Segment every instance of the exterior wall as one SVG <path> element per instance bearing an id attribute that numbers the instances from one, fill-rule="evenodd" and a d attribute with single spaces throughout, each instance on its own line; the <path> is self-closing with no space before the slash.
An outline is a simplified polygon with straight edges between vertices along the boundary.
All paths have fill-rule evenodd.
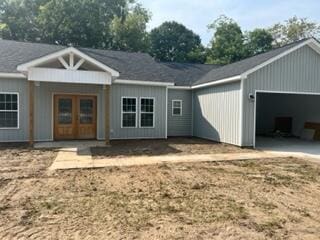
<path id="1" fill-rule="evenodd" d="M 199 89 L 194 91 L 194 100 L 193 104 L 194 108 L 194 115 L 193 119 L 194 127 L 194 136 L 209 139 L 220 142 L 223 142 L 236 145 L 240 145 L 240 122 L 239 124 L 240 116 L 240 81 L 235 83 L 232 83 L 218 86 Z"/>
<path id="2" fill-rule="evenodd" d="M 308 46 L 305 46 L 253 73 L 249 75 L 247 79 L 244 80 L 243 87 L 243 131 L 242 142 L 244 146 L 253 146 L 254 136 L 254 102 L 248 100 L 249 94 L 253 94 L 258 90 L 274 91 L 293 92 L 299 92 L 320 93 L 320 55 Z"/>
<path id="3" fill-rule="evenodd" d="M 166 138 L 166 87 L 143 86 L 125 85 L 115 84 L 111 86 L 110 107 L 110 139 L 149 138 Z M 105 123 L 104 119 L 105 109 L 104 105 L 105 101 L 105 92 L 101 85 L 72 84 L 64 83 L 53 83 L 41 82 L 39 86 L 35 86 L 35 107 L 34 111 L 35 117 L 35 141 L 53 141 L 53 98 L 54 94 L 85 94 L 97 96 L 97 138 L 101 140 L 105 139 Z M 121 96 L 143 97 L 155 97 L 155 128 L 140 128 L 138 123 L 138 127 L 133 129 L 121 128 Z M 15 141 L 28 141 L 28 126 L 29 122 L 28 97 L 28 81 L 24 79 L 0 79 L 0 91 L 5 92 L 19 92 L 19 129 L 14 129 L 6 130 L 0 129 L 0 142 Z M 138 122 L 139 120 L 139 110 L 138 112 Z"/>
<path id="4" fill-rule="evenodd" d="M 111 118 L 110 139 L 119 139 L 142 138 L 166 138 L 166 87 L 150 86 L 131 85 L 117 84 L 113 84 L 111 87 Z M 137 97 L 138 103 L 141 96 L 142 97 L 151 97 L 155 98 L 155 110 L 154 108 L 155 116 L 155 120 L 154 128 L 139 128 L 139 108 L 140 104 L 138 104 L 138 121 L 137 128 L 121 128 L 121 96 L 131 97 Z"/>
<path id="5" fill-rule="evenodd" d="M 28 139 L 29 113 L 28 115 L 29 110 L 28 95 L 28 84 L 27 80 L 23 79 L 0 79 L 0 92 L 19 92 L 19 129 L 0 129 L 0 142 L 6 142 L 11 141 L 16 142 L 25 141 L 29 140 Z"/>
<path id="6" fill-rule="evenodd" d="M 104 104 L 103 87 L 100 85 L 72 84 L 64 83 L 51 83 L 41 82 L 39 86 L 35 86 L 35 107 L 34 111 L 35 117 L 35 141 L 49 141 L 53 140 L 53 98 L 54 94 L 80 94 L 97 95 L 97 139 L 104 139 Z"/>
<path id="7" fill-rule="evenodd" d="M 181 90 L 169 89 L 168 92 L 168 136 L 192 136 L 192 91 L 190 90 Z M 173 116 L 172 111 L 172 100 L 182 100 L 182 115 L 180 116 Z"/>

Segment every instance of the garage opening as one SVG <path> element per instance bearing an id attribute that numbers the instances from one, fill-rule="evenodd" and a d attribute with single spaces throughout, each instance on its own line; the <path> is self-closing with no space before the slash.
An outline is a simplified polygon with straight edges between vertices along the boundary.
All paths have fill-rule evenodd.
<path id="1" fill-rule="evenodd" d="M 285 93 L 257 92 L 256 96 L 255 123 L 255 147 L 266 150 L 281 152 L 293 152 L 309 154 L 315 154 L 320 156 L 320 95 L 311 94 Z"/>

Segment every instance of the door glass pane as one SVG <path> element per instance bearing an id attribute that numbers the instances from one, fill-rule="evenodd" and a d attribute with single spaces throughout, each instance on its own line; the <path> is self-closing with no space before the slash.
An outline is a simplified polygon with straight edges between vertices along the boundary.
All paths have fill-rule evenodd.
<path id="1" fill-rule="evenodd" d="M 93 122 L 93 100 L 91 99 L 80 99 L 80 124 L 92 124 Z"/>
<path id="2" fill-rule="evenodd" d="M 68 98 L 64 99 L 59 99 L 58 104 L 58 120 L 59 124 L 72 124 L 72 99 Z"/>

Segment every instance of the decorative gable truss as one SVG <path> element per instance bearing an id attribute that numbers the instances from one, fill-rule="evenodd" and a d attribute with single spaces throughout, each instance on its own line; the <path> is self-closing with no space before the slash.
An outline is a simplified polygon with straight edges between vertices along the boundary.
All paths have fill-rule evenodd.
<path id="1" fill-rule="evenodd" d="M 78 83 L 91 84 L 111 85 L 113 79 L 117 78 L 120 73 L 75 48 L 71 47 L 48 55 L 18 66 L 17 70 L 21 72 L 27 76 L 29 81 L 44 82 Z"/>

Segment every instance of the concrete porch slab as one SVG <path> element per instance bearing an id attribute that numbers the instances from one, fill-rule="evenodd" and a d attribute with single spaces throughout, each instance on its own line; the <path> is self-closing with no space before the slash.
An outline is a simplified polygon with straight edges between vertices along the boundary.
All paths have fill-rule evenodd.
<path id="1" fill-rule="evenodd" d="M 43 142 L 39 142 L 34 144 L 34 148 L 40 149 L 47 148 L 54 148 L 58 149 L 63 148 L 70 148 L 77 149 L 81 148 L 98 147 L 105 147 L 106 145 L 107 144 L 103 141 L 89 140 L 91 141 L 82 141 L 78 140 L 80 141 L 59 141 Z"/>

